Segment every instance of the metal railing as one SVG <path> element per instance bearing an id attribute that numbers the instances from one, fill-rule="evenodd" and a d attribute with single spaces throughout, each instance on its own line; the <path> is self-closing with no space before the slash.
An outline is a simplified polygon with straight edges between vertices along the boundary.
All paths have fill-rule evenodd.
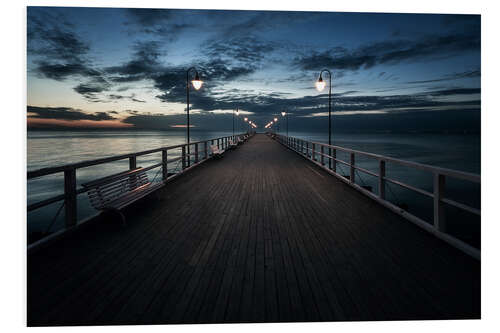
<path id="1" fill-rule="evenodd" d="M 445 197 L 444 193 L 447 178 L 454 178 L 478 184 L 482 183 L 480 175 L 408 161 L 390 157 L 322 143 L 304 140 L 299 138 L 289 137 L 273 133 L 269 135 L 285 146 L 301 155 L 343 181 L 387 207 L 393 211 L 475 258 L 480 260 L 480 250 L 447 233 L 445 210 L 445 205 L 449 205 L 480 217 L 480 209 L 475 208 Z M 430 223 L 397 206 L 386 199 L 386 186 L 389 183 L 393 184 L 431 198 L 433 202 L 433 221 Z M 386 176 L 386 166 L 387 162 L 431 173 L 433 177 L 433 191 L 429 192 L 398 180 L 393 179 Z M 378 179 L 378 193 L 376 194 L 356 183 L 356 171 L 370 175 Z M 356 156 L 362 156 L 378 160 L 378 173 L 366 169 L 356 165 Z M 349 175 L 343 176 L 337 172 L 337 165 L 343 165 L 349 168 Z M 347 161 L 337 158 L 337 152 L 343 152 L 349 154 L 349 160 Z"/>
<path id="2" fill-rule="evenodd" d="M 27 172 L 27 180 L 63 173 L 64 175 L 64 193 L 33 203 L 27 205 L 27 211 L 30 212 L 49 205 L 59 201 L 63 201 L 65 210 L 65 221 L 63 230 L 58 231 L 59 234 L 76 226 L 79 222 L 77 219 L 78 195 L 86 192 L 85 188 L 77 186 L 77 180 L 76 173 L 78 169 L 104 164 L 121 160 L 129 160 L 129 170 L 137 169 L 137 157 L 161 152 L 161 162 L 144 167 L 144 172 L 161 167 L 162 177 L 161 181 L 165 183 L 204 162 L 211 157 L 209 145 L 216 145 L 220 149 L 228 149 L 230 139 L 234 140 L 245 134 L 238 134 L 190 143 L 188 148 L 188 144 L 181 144 L 132 153 L 125 154 L 108 157 L 59 166 L 40 169 Z M 168 165 L 175 162 L 182 163 L 182 168 L 178 173 L 168 174 Z M 167 158 L 171 155 L 181 155 L 173 158 Z M 28 250 L 38 241 L 28 246 Z"/>

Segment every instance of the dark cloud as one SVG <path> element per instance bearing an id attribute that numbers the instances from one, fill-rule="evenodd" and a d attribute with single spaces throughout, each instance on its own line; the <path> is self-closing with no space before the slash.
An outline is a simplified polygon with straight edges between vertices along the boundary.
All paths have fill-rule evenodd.
<path id="1" fill-rule="evenodd" d="M 254 36 L 244 36 L 246 37 L 241 37 L 226 39 L 215 39 L 205 44 L 203 48 L 207 56 L 211 58 L 225 58 L 230 59 L 250 65 L 255 64 L 263 60 L 265 56 L 276 50 L 276 43 L 267 42 Z"/>
<path id="2" fill-rule="evenodd" d="M 87 66 L 87 65 L 80 63 L 50 63 L 46 61 L 38 61 L 37 63 L 36 72 L 41 75 L 48 78 L 60 81 L 64 80 L 69 77 L 77 75 L 83 77 L 98 77 L 102 74 L 100 72 Z"/>
<path id="3" fill-rule="evenodd" d="M 72 25 L 56 12 L 44 11 L 44 10 L 28 8 L 27 33 L 27 45 L 29 54 L 38 55 L 57 61 L 62 61 L 70 63 L 80 63 L 89 50 L 89 45 L 79 37 L 72 29 Z"/>
<path id="4" fill-rule="evenodd" d="M 113 112 L 106 112 L 86 113 L 81 110 L 68 107 L 44 107 L 28 106 L 27 109 L 28 113 L 33 113 L 29 115 L 28 114 L 28 118 L 33 118 L 54 119 L 75 121 L 78 120 L 91 120 L 95 121 L 112 120 L 117 119 L 109 114 Z"/>
<path id="5" fill-rule="evenodd" d="M 117 66 L 108 67 L 104 69 L 105 72 L 112 75 L 119 75 L 117 76 L 111 77 L 111 80 L 117 82 L 132 82 L 145 79 L 150 75 L 155 74 L 160 68 L 159 58 L 163 53 L 161 50 L 161 44 L 156 41 L 148 41 L 146 42 L 136 42 L 133 47 L 132 59 L 124 64 Z"/>
<path id="6" fill-rule="evenodd" d="M 130 33 L 142 33 L 154 35 L 157 37 L 163 37 L 170 41 L 177 39 L 179 33 L 195 26 L 193 23 L 181 22 L 176 22 L 177 17 L 181 17 L 174 15 L 174 10 L 163 9 L 131 8 L 125 9 L 128 16 L 131 20 L 129 23 Z"/>
<path id="7" fill-rule="evenodd" d="M 443 77 L 435 79 L 427 80 L 413 81 L 409 81 L 405 83 L 412 84 L 416 84 L 431 83 L 445 81 L 455 80 L 465 78 L 470 78 L 479 77 L 481 76 L 481 72 L 478 68 L 477 70 L 472 70 L 459 73 L 455 73 L 446 75 Z"/>
<path id="8" fill-rule="evenodd" d="M 429 36 L 416 40 L 399 40 L 378 42 L 365 45 L 357 49 L 351 50 L 341 47 L 335 47 L 323 52 L 317 52 L 311 55 L 299 57 L 295 59 L 295 65 L 300 68 L 306 70 L 318 70 L 319 65 L 333 69 L 356 70 L 363 68 L 367 69 L 379 64 L 396 64 L 403 61 L 414 61 L 433 58 L 436 59 L 449 57 L 469 51 L 476 51 L 480 50 L 480 35 L 468 33 L 456 33 L 440 36 Z"/>
<path id="9" fill-rule="evenodd" d="M 80 94 L 88 100 L 93 101 L 100 101 L 97 95 L 110 89 L 110 84 L 105 80 L 100 77 L 98 77 L 93 80 L 89 82 L 80 84 L 73 88 L 75 92 Z"/>
<path id="10" fill-rule="evenodd" d="M 63 16 L 57 14 L 57 12 L 45 11 L 39 8 L 28 8 L 27 41 L 28 55 L 35 58 L 34 62 L 36 66 L 33 70 L 38 74 L 51 79 L 59 80 L 63 80 L 68 77 L 77 75 L 83 77 L 95 77 L 100 75 L 99 71 L 93 69 L 87 56 L 90 49 L 89 44 L 79 37 L 73 29 L 73 25 L 65 20 Z"/>
<path id="11" fill-rule="evenodd" d="M 478 94 L 482 93 L 480 88 L 457 88 L 459 89 L 454 89 L 440 90 L 429 93 L 428 94 L 428 95 L 435 96 L 442 96 L 459 95 Z"/>
<path id="12" fill-rule="evenodd" d="M 143 100 L 137 99 L 135 96 L 135 94 L 132 94 L 128 96 L 126 95 L 110 94 L 106 96 L 111 100 L 129 100 L 134 102 L 145 103 L 145 101 Z"/>

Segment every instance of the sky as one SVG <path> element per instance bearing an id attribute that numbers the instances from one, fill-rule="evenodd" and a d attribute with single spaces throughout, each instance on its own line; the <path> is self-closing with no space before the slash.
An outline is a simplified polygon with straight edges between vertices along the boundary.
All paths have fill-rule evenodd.
<path id="1" fill-rule="evenodd" d="M 335 130 L 384 131 L 413 130 L 480 130 L 481 30 L 480 15 L 401 14 L 326 12 L 247 11 L 58 7 L 27 7 L 27 110 L 28 128 L 106 128 L 175 129 L 186 125 L 186 70 L 194 65 L 204 83 L 200 90 L 190 89 L 190 105 L 191 123 L 194 129 L 225 130 L 232 128 L 232 110 L 240 110 L 239 122 L 244 115 L 253 121 L 261 128 L 276 116 L 282 125 L 281 111 L 287 111 L 292 129 L 325 131 L 328 127 L 328 75 L 323 77 L 327 82 L 327 89 L 317 92 L 314 84 L 321 70 L 328 69 L 332 74 L 332 111 Z M 190 71 L 189 80 L 193 79 L 194 71 Z"/>

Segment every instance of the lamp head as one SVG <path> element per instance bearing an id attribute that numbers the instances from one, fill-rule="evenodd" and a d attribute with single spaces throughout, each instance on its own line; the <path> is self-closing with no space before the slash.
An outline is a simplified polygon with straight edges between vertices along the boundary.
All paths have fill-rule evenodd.
<path id="1" fill-rule="evenodd" d="M 197 90 L 198 90 L 202 87 L 203 81 L 200 79 L 199 74 L 200 73 L 196 72 L 194 80 L 191 81 L 193 85 L 193 87 Z"/>
<path id="2" fill-rule="evenodd" d="M 283 117 L 287 114 L 286 113 L 285 111 L 282 111 L 281 114 Z"/>
<path id="3" fill-rule="evenodd" d="M 274 121 L 275 122 L 279 121 L 278 120 L 275 116 Z"/>
<path id="4" fill-rule="evenodd" d="M 240 115 L 239 114 L 239 109 L 237 109 L 236 112 L 236 116 Z"/>
<path id="5" fill-rule="evenodd" d="M 247 122 L 248 120 L 247 116 L 246 118 L 245 116 L 244 121 Z"/>
<path id="6" fill-rule="evenodd" d="M 320 75 L 318 79 L 315 84 L 316 85 L 316 89 L 320 92 L 325 88 L 326 83 L 327 82 L 323 81 L 321 73 L 320 74 Z"/>

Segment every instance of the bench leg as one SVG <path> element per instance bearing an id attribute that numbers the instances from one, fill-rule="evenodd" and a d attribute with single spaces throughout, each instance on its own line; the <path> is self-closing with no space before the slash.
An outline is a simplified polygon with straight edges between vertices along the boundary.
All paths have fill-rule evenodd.
<path id="1" fill-rule="evenodd" d="M 109 216 L 109 218 L 116 218 L 118 217 L 121 223 L 122 227 L 124 227 L 127 225 L 125 216 L 119 209 L 113 208 L 110 208 L 106 209 L 101 213 L 105 216 L 103 217 Z"/>

